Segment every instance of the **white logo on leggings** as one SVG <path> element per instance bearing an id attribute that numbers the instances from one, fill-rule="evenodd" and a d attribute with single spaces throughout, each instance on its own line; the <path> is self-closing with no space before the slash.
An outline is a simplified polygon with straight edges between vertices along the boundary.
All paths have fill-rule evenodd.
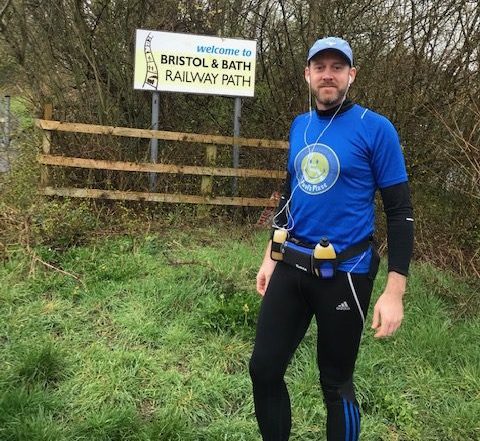
<path id="1" fill-rule="evenodd" d="M 336 307 L 336 310 L 341 311 L 346 311 L 350 310 L 350 308 L 347 302 L 345 301 L 344 301 Z"/>

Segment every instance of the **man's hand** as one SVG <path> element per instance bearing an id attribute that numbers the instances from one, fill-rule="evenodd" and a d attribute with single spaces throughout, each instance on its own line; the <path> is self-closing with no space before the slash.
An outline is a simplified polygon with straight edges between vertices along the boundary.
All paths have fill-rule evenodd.
<path id="1" fill-rule="evenodd" d="M 269 258 L 264 260 L 257 274 L 256 281 L 256 288 L 258 293 L 263 297 L 265 293 L 276 264 L 276 262 Z"/>
<path id="2" fill-rule="evenodd" d="M 276 261 L 272 260 L 270 256 L 271 248 L 271 240 L 267 246 L 262 265 L 261 266 L 257 274 L 256 281 L 256 288 L 258 293 L 263 297 L 265 293 L 269 283 L 272 274 L 276 265 Z"/>
<path id="3" fill-rule="evenodd" d="M 389 272 L 386 287 L 383 293 L 379 298 L 375 305 L 373 314 L 372 329 L 376 330 L 374 337 L 378 338 L 389 337 L 399 328 L 403 319 L 403 297 L 406 287 L 406 277 L 396 272 Z"/>

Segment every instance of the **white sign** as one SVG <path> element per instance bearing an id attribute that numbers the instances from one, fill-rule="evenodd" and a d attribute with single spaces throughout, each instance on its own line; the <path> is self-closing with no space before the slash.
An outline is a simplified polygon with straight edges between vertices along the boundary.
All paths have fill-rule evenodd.
<path id="1" fill-rule="evenodd" d="M 254 96 L 255 67 L 256 57 L 256 41 L 252 40 L 230 39 L 197 35 L 143 30 L 136 30 L 136 41 L 134 83 L 134 88 L 139 90 L 181 92 L 189 93 L 210 94 L 233 96 Z"/>

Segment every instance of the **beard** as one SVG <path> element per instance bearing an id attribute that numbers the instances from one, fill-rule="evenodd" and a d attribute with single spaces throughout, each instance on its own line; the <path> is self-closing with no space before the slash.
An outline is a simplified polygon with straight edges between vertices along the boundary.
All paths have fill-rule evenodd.
<path id="1" fill-rule="evenodd" d="M 323 106 L 328 107 L 326 108 L 333 107 L 341 103 L 346 95 L 347 91 L 347 87 L 343 88 L 338 88 L 332 85 L 333 91 L 326 92 L 326 90 L 321 87 L 317 88 L 314 92 L 315 97 L 317 102 Z"/>

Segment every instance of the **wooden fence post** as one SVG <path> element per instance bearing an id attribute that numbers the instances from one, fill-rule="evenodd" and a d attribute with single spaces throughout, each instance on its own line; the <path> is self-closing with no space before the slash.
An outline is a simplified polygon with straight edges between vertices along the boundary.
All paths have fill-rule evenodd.
<path id="1" fill-rule="evenodd" d="M 213 188 L 213 175 L 202 176 L 201 187 L 201 196 L 211 196 Z M 209 167 L 213 167 L 216 165 L 217 151 L 217 145 L 207 145 L 206 150 L 206 157 L 205 166 Z M 197 213 L 199 217 L 209 215 L 211 207 L 208 204 L 203 206 L 199 207 Z"/>
<path id="2" fill-rule="evenodd" d="M 49 155 L 51 152 L 51 131 L 43 129 L 42 142 L 42 150 L 44 155 Z M 44 188 L 48 186 L 49 182 L 49 173 L 48 169 L 45 164 L 41 169 L 41 187 Z M 43 120 L 53 120 L 53 106 L 50 102 L 44 106 L 44 111 Z"/>
<path id="3" fill-rule="evenodd" d="M 213 175 L 202 176 L 201 188 L 201 192 L 202 196 L 211 196 L 213 188 Z M 217 145 L 208 145 L 206 148 L 206 161 L 204 165 L 213 167 L 216 165 L 217 149 Z"/>

